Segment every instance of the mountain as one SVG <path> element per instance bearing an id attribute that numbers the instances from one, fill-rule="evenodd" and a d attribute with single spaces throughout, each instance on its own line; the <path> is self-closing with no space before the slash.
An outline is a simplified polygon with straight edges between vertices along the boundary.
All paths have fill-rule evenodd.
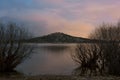
<path id="1" fill-rule="evenodd" d="M 78 37 L 70 36 L 70 35 L 59 32 L 55 32 L 57 33 L 53 33 L 40 37 L 36 37 L 25 41 L 28 41 L 26 42 L 40 43 L 75 43 L 86 42 L 90 41 L 90 39 L 82 38 L 83 37 Z"/>

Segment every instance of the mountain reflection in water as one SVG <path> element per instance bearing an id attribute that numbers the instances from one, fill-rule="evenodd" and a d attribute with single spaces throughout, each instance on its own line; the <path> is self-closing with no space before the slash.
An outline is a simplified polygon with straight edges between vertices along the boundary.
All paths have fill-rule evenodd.
<path id="1" fill-rule="evenodd" d="M 53 46 L 49 45 L 45 45 L 47 46 L 41 46 L 41 48 L 44 48 L 42 49 L 54 52 L 61 52 L 67 49 L 70 49 L 70 46 L 66 45 L 51 45 Z"/>

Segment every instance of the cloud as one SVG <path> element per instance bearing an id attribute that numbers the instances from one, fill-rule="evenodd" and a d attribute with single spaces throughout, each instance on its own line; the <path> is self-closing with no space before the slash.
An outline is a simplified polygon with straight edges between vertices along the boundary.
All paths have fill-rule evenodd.
<path id="1" fill-rule="evenodd" d="M 46 34 L 53 32 L 57 32 L 58 31 L 67 33 L 73 35 L 80 36 L 84 36 L 86 37 L 92 29 L 93 30 L 96 26 L 96 25 L 100 24 L 103 22 L 115 22 L 119 19 L 120 15 L 119 4 L 120 6 L 120 1 L 118 0 L 91 0 L 93 1 L 87 0 L 10 0 L 1 0 L 0 3 L 0 12 L 1 10 L 0 16 L 9 16 L 21 19 L 24 21 L 27 21 L 32 23 L 34 27 L 35 28 L 32 28 L 37 35 Z"/>
<path id="2" fill-rule="evenodd" d="M 74 36 L 78 36 L 87 37 L 88 34 L 94 27 L 92 24 L 84 22 L 81 22 L 81 20 L 75 20 L 77 21 L 73 20 L 68 20 L 56 14 L 53 14 L 49 15 L 49 13 L 41 13 L 37 12 L 39 13 L 34 13 L 28 15 L 28 16 L 21 18 L 24 20 L 31 22 L 35 22 L 37 24 L 35 28 L 39 33 L 36 34 L 39 35 L 42 33 L 42 34 L 46 34 L 56 32 L 62 32 L 73 35 Z M 39 31 L 44 31 L 44 33 L 42 32 Z"/>
<path id="3" fill-rule="evenodd" d="M 47 3 L 52 3 L 53 4 L 60 3 L 64 3 L 66 1 L 64 0 L 34 0 L 35 2 L 39 2 L 39 3 L 43 1 Z"/>

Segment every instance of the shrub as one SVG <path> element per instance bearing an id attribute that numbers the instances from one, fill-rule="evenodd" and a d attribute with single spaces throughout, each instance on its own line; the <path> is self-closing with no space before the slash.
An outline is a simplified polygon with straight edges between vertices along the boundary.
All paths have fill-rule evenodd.
<path id="1" fill-rule="evenodd" d="M 30 37 L 29 35 L 30 35 L 28 31 L 25 28 L 18 25 L 14 23 L 4 24 L 1 23 L 0 26 L 0 72 L 10 72 L 15 70 L 13 69 L 17 67 L 16 66 L 23 62 L 24 58 L 25 60 L 26 58 L 32 51 L 33 50 L 32 46 L 27 46 L 29 45 L 24 44 L 24 40 Z"/>
<path id="2" fill-rule="evenodd" d="M 119 69 L 120 63 L 120 43 L 119 45 L 120 39 L 120 21 L 117 25 L 109 24 L 104 24 L 100 26 L 101 27 L 95 29 L 95 31 L 94 31 L 90 34 L 89 38 L 95 40 L 96 42 L 88 44 L 89 43 L 79 44 L 76 49 L 76 53 L 73 55 L 71 56 L 73 56 L 73 60 L 79 64 L 79 67 L 74 71 L 81 74 L 88 74 L 89 71 L 90 73 L 90 75 L 94 73 L 99 73 L 101 75 L 105 74 L 112 75 L 120 75 L 120 67 Z"/>

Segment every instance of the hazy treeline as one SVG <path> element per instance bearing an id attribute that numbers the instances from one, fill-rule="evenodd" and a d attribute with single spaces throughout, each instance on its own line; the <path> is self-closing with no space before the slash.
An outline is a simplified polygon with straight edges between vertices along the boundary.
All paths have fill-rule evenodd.
<path id="1" fill-rule="evenodd" d="M 75 69 L 74 73 L 77 75 L 120 75 L 120 44 L 116 41 L 120 41 L 120 22 L 116 23 L 118 24 L 103 24 L 101 25 L 92 32 L 89 37 L 91 39 L 95 39 L 100 41 L 97 43 L 87 43 L 81 44 L 76 47 L 76 53 L 72 55 L 73 60 L 78 63 L 79 67 Z M 104 43 L 100 40 L 104 40 L 109 42 Z"/>

